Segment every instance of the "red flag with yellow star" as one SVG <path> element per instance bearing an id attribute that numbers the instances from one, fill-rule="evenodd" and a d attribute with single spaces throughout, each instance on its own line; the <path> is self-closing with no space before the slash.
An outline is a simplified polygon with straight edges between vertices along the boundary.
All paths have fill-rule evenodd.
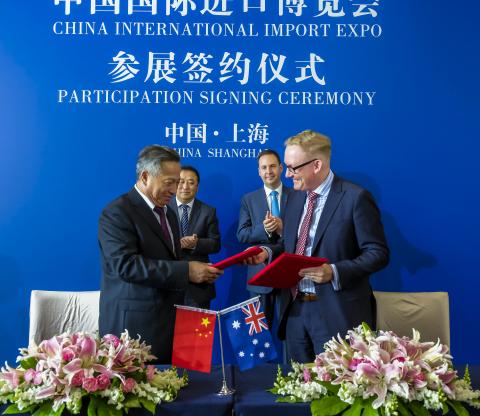
<path id="1" fill-rule="evenodd" d="M 212 352 L 216 318 L 216 312 L 212 311 L 181 306 L 177 306 L 174 334 L 172 358 L 172 365 L 177 367 L 209 373 L 211 369 Z"/>

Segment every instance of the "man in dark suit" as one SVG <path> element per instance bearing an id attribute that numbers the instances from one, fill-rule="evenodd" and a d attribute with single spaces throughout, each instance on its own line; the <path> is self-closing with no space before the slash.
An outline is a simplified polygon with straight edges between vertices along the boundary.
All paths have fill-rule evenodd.
<path id="1" fill-rule="evenodd" d="M 257 190 L 242 196 L 237 233 L 237 237 L 240 242 L 251 245 L 259 245 L 277 241 L 282 231 L 283 225 L 282 216 L 292 189 L 283 185 L 281 181 L 281 175 L 283 168 L 280 157 L 276 151 L 268 149 L 260 152 L 257 158 L 258 164 L 258 173 L 263 182 L 264 186 Z M 275 305 L 275 294 L 272 288 L 260 286 L 246 285 L 252 297 L 259 295 L 270 328 L 272 327 Z M 263 264 L 248 266 L 247 273 L 247 280 L 264 268 Z"/>
<path id="2" fill-rule="evenodd" d="M 370 193 L 364 189 L 337 176 L 330 170 L 331 143 L 328 137 L 312 131 L 305 131 L 287 140 L 284 160 L 287 167 L 287 176 L 293 179 L 294 189 L 302 192 L 294 193 L 289 199 L 284 219 L 284 227 L 280 243 L 271 247 L 274 257 L 282 252 L 327 258 L 329 262 L 319 267 L 302 269 L 298 274 L 303 278 L 294 288 L 282 290 L 281 301 L 281 323 L 279 329 L 279 339 L 286 339 L 288 352 L 293 360 L 301 362 L 311 362 L 323 349 L 324 343 L 338 334 L 345 335 L 348 330 L 364 321 L 373 327 L 375 323 L 375 301 L 369 282 L 369 276 L 388 265 L 389 253 L 379 211 Z M 265 261 L 268 257 L 267 250 L 258 255 L 251 263 Z"/>
<path id="3" fill-rule="evenodd" d="M 202 262 L 180 260 L 181 251 L 178 224 L 175 214 L 167 205 L 170 199 L 176 192 L 180 174 L 180 157 L 174 150 L 163 146 L 153 145 L 145 148 L 140 152 L 136 165 L 137 180 L 133 189 L 113 201 L 103 210 L 99 220 L 99 230 L 98 234 L 102 267 L 99 326 L 101 336 L 108 333 L 119 335 L 126 329 L 133 338 L 139 334 L 146 343 L 152 346 L 151 352 L 158 358 L 157 363 L 170 363 L 171 359 L 175 313 L 174 304 L 182 304 L 188 282 L 212 284 L 222 272 Z"/>
<path id="4" fill-rule="evenodd" d="M 216 214 L 216 209 L 208 205 L 196 198 L 200 181 L 200 176 L 198 170 L 191 166 L 182 166 L 180 173 L 180 180 L 176 197 L 171 199 L 169 205 L 177 215 L 180 227 L 181 239 L 180 238 L 182 256 L 183 260 L 195 260 L 210 263 L 209 255 L 219 252 L 221 246 L 218 220 Z M 215 298 L 215 288 L 213 284 L 189 282 L 185 297 L 185 305 L 209 309 L 211 299 Z"/>

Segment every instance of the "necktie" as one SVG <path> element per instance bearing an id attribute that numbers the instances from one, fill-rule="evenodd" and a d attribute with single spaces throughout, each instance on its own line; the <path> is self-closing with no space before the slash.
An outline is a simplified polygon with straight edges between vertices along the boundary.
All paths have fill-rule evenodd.
<path id="1" fill-rule="evenodd" d="M 182 207 L 181 226 L 182 236 L 186 236 L 187 235 L 188 227 L 188 210 L 189 206 L 184 204 L 180 205 L 181 209 Z"/>
<path id="2" fill-rule="evenodd" d="M 164 208 L 156 206 L 155 205 L 154 210 L 159 216 L 160 220 L 160 224 L 162 231 L 164 238 L 165 236 L 165 241 L 169 244 L 170 248 L 173 248 L 172 242 L 169 231 L 165 212 Z"/>
<path id="3" fill-rule="evenodd" d="M 304 255 L 308 239 L 308 236 L 313 216 L 313 214 L 318 195 L 314 192 L 309 192 L 307 197 L 308 201 L 307 210 L 301 225 L 300 231 L 296 245 L 295 254 Z M 293 297 L 295 298 L 298 291 L 298 286 L 294 286 L 292 290 Z"/>
<path id="4" fill-rule="evenodd" d="M 278 192 L 274 190 L 270 193 L 271 203 L 271 214 L 276 217 L 278 217 L 280 216 L 280 212 L 278 200 Z"/>

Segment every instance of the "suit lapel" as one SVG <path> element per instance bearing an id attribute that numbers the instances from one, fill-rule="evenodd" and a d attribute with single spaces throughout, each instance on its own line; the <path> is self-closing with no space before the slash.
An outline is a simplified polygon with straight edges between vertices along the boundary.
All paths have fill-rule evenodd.
<path id="1" fill-rule="evenodd" d="M 260 212 L 262 213 L 261 216 L 262 222 L 265 217 L 266 213 L 269 209 L 266 192 L 265 192 L 264 188 L 260 188 L 258 192 L 258 200 Z"/>
<path id="2" fill-rule="evenodd" d="M 298 192 L 295 196 L 294 194 L 290 200 L 289 199 L 288 211 L 285 216 L 285 223 L 287 228 L 285 230 L 285 250 L 290 253 L 294 253 L 296 246 L 298 231 L 300 227 L 300 221 L 302 216 L 306 198 L 306 192 Z"/>
<path id="3" fill-rule="evenodd" d="M 171 244 L 167 242 L 164 236 L 160 225 L 153 212 L 140 195 L 134 187 L 128 194 L 129 197 L 138 213 L 142 216 L 150 227 L 160 239 L 164 245 L 168 248 L 172 255 L 173 255 Z M 176 228 L 178 231 L 178 226 L 174 227 L 175 217 L 171 217 L 167 216 L 173 234 L 173 229 Z M 174 233 L 174 242 L 176 239 Z M 170 210 L 167 210 L 167 215 Z"/>
<path id="4" fill-rule="evenodd" d="M 344 195 L 344 191 L 342 189 L 342 181 L 335 176 L 333 180 L 331 188 L 324 207 L 320 217 L 318 225 L 316 231 L 314 241 L 312 247 L 312 253 L 314 253 L 316 248 L 324 234 L 326 229 L 332 218 L 340 202 Z"/>
<path id="5" fill-rule="evenodd" d="M 178 207 L 177 202 L 175 197 L 172 197 L 169 203 L 169 205 L 175 215 L 176 218 L 178 222 L 178 224 L 180 224 L 180 220 L 178 212 Z"/>
<path id="6" fill-rule="evenodd" d="M 188 235 L 192 235 L 193 234 L 194 226 L 196 223 L 198 219 L 200 214 L 201 208 L 200 202 L 196 199 L 195 199 L 192 207 L 192 211 L 189 219 L 188 230 Z"/>
<path id="7" fill-rule="evenodd" d="M 290 193 L 290 189 L 283 186 L 282 190 L 282 194 L 280 204 L 280 216 L 283 217 L 285 212 L 287 202 L 289 193 Z"/>
<path id="8" fill-rule="evenodd" d="M 178 218 L 178 210 L 174 210 L 169 205 L 167 208 L 167 217 L 172 233 L 175 253 L 171 252 L 177 259 L 180 258 L 181 249 L 180 242 L 180 232 Z M 169 250 L 171 245 L 168 245 Z"/>

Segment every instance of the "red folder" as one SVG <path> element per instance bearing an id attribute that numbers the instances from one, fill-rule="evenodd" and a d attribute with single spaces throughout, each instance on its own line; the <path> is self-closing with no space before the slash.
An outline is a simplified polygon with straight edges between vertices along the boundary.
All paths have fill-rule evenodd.
<path id="1" fill-rule="evenodd" d="M 240 263 L 244 260 L 248 258 L 256 255 L 262 252 L 261 248 L 257 246 L 251 247 L 246 250 L 236 254 L 223 260 L 212 265 L 214 267 L 222 270 L 232 265 Z"/>
<path id="2" fill-rule="evenodd" d="M 295 286 L 302 277 L 298 275 L 299 271 L 302 269 L 321 266 L 329 261 L 325 258 L 311 257 L 286 253 L 282 253 L 280 256 L 251 278 L 248 282 L 249 285 L 255 285 L 276 288 L 290 288 Z"/>

